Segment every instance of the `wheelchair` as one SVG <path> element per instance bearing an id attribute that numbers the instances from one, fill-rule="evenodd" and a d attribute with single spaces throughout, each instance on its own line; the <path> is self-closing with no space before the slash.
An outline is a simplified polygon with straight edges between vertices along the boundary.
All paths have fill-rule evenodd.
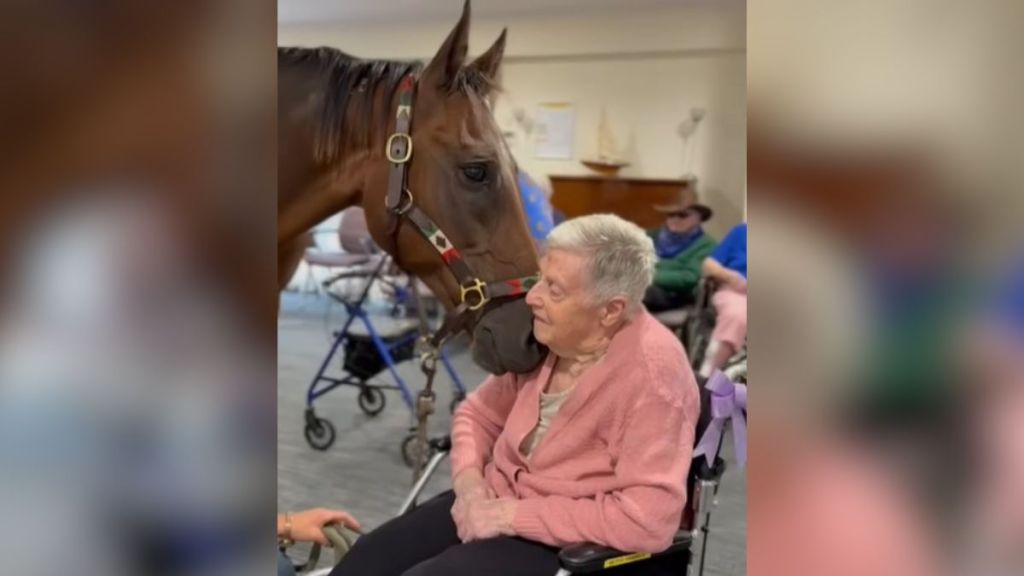
<path id="1" fill-rule="evenodd" d="M 668 548 L 656 554 L 632 554 L 592 543 L 579 544 L 562 549 L 559 554 L 560 569 L 555 576 L 565 576 L 598 573 L 623 565 L 668 556 L 678 557 L 681 574 L 702 575 L 712 512 L 717 502 L 717 496 L 721 480 L 726 468 L 726 463 L 721 457 L 721 440 L 710 465 L 704 455 L 693 458 L 687 477 L 687 500 L 681 520 L 680 527 Z M 698 379 L 701 397 L 701 408 L 696 428 L 695 443 L 699 441 L 711 422 L 710 393 L 704 386 L 703 380 Z"/>
<path id="2" fill-rule="evenodd" d="M 677 557 L 681 575 L 702 576 L 712 513 L 716 505 L 721 479 L 726 469 L 726 463 L 720 456 L 722 444 L 721 438 L 711 461 L 703 455 L 693 458 L 686 480 L 687 501 L 680 522 L 680 527 L 667 550 L 655 554 L 626 552 L 592 543 L 582 543 L 563 548 L 559 553 L 560 568 L 554 576 L 569 576 L 599 573 L 628 564 L 639 563 L 656 558 Z M 450 435 L 430 440 L 430 458 L 423 472 L 401 505 L 398 516 L 408 513 L 416 508 L 418 499 L 431 477 L 450 453 L 452 445 Z M 703 380 L 698 378 L 701 398 L 701 408 L 696 427 L 695 442 L 699 442 L 711 423 L 711 393 L 705 388 Z M 355 540 L 339 536 L 336 529 L 325 530 L 336 551 L 336 564 Z M 319 546 L 313 546 L 310 560 L 299 569 L 313 570 L 320 555 Z M 311 576 L 326 576 L 332 568 L 306 572 Z"/>
<path id="3" fill-rule="evenodd" d="M 560 569 L 555 576 L 566 576 L 597 573 L 624 565 L 669 556 L 678 557 L 681 574 L 687 573 L 699 576 L 703 574 L 707 540 L 710 533 L 710 520 L 716 501 L 721 479 L 726 469 L 726 463 L 721 457 L 721 440 L 710 463 L 704 456 L 693 458 L 687 477 L 687 501 L 680 523 L 680 527 L 667 550 L 654 554 L 635 554 L 591 543 L 583 543 L 563 548 L 559 554 Z M 413 487 L 400 508 L 399 515 L 407 513 L 415 508 L 419 497 L 430 478 L 450 452 L 451 448 L 450 436 L 430 440 L 430 457 L 423 473 Z M 711 394 L 704 386 L 704 380 L 697 378 L 701 396 L 701 408 L 696 427 L 695 442 L 699 441 L 711 423 Z"/>
<path id="4" fill-rule="evenodd" d="M 718 286 L 716 282 L 709 278 L 702 278 L 697 286 L 695 304 L 687 307 L 655 314 L 655 318 L 665 325 L 679 337 L 686 351 L 692 368 L 696 373 L 702 367 L 716 322 L 716 312 L 711 300 Z M 745 347 L 733 356 L 721 370 L 734 382 L 747 383 L 747 351 Z"/>

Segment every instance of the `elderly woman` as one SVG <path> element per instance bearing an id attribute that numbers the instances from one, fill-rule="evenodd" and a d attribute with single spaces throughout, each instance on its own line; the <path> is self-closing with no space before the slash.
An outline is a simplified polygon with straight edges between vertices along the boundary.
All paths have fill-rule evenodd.
<path id="1" fill-rule="evenodd" d="M 467 398 L 454 415 L 452 465 L 454 488 L 360 539 L 333 575 L 416 576 L 551 576 L 558 570 L 557 549 L 576 542 L 594 542 L 627 551 L 656 552 L 667 548 L 679 525 L 685 501 L 685 479 L 690 462 L 699 407 L 698 388 L 678 340 L 645 311 L 641 301 L 653 275 L 654 258 L 652 242 L 640 228 L 612 215 L 595 215 L 567 221 L 552 230 L 541 266 L 541 278 L 526 297 L 534 313 L 534 335 L 551 350 L 547 360 L 531 374 L 492 376 Z M 619 576 L 678 574 L 677 558 L 639 563 L 618 569 Z"/>

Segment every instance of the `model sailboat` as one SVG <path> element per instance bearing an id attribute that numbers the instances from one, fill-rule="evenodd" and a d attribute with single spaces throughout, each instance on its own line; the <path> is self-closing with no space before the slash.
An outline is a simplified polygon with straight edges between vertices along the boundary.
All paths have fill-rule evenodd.
<path id="1" fill-rule="evenodd" d="M 596 156 L 580 160 L 582 164 L 604 176 L 616 176 L 619 170 L 630 164 L 617 156 L 617 145 L 613 133 L 607 120 L 606 110 L 602 108 L 600 121 L 598 126 L 597 141 L 597 151 Z"/>

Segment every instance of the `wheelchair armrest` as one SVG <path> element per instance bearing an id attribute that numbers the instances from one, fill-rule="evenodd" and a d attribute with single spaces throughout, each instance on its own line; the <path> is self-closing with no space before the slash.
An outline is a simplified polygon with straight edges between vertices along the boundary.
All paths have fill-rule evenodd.
<path id="1" fill-rule="evenodd" d="M 654 317 L 661 323 L 670 329 L 677 330 L 685 326 L 688 320 L 695 310 L 691 307 L 683 307 L 661 312 L 654 314 Z"/>
<path id="2" fill-rule="evenodd" d="M 726 462 L 720 457 L 715 457 L 713 465 L 709 465 L 704 457 L 698 457 L 692 461 L 693 473 L 698 480 L 713 481 L 720 481 L 726 469 Z"/>
<path id="3" fill-rule="evenodd" d="M 437 437 L 429 440 L 429 444 L 432 450 L 439 452 L 449 452 L 452 447 L 451 435 L 446 435 L 441 437 Z"/>
<path id="4" fill-rule="evenodd" d="M 611 548 L 592 543 L 584 543 L 563 548 L 559 553 L 560 566 L 573 574 L 586 574 L 605 570 L 622 565 L 688 551 L 692 542 L 692 536 L 690 532 L 681 530 L 676 533 L 671 544 L 666 550 L 656 553 L 627 553 Z"/>

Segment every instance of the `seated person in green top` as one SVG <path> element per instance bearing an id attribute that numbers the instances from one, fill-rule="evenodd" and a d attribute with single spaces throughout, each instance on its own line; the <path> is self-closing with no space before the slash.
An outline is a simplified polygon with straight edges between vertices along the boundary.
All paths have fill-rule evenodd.
<path id="1" fill-rule="evenodd" d="M 648 232 L 653 240 L 658 258 L 653 282 L 645 294 L 644 303 L 651 313 L 682 307 L 695 301 L 695 289 L 701 277 L 702 262 L 716 248 L 716 242 L 703 231 L 701 224 L 712 217 L 712 209 L 700 204 L 679 204 L 655 206 L 656 210 L 667 215 L 664 227 Z"/>

